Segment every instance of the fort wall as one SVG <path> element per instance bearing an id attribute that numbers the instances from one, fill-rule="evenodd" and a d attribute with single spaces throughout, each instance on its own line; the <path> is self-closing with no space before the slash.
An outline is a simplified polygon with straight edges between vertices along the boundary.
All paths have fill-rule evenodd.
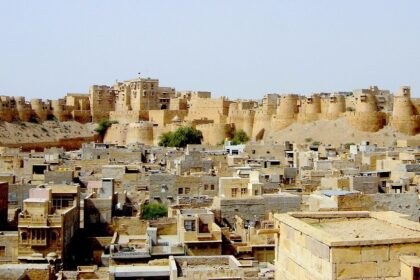
<path id="1" fill-rule="evenodd" d="M 318 95 L 313 95 L 313 96 L 302 99 L 300 103 L 301 103 L 297 117 L 297 121 L 301 123 L 305 123 L 315 121 L 319 119 L 320 118 L 321 110 L 321 97 Z M 291 107 L 291 105 L 288 106 Z"/>
<path id="2" fill-rule="evenodd" d="M 253 110 L 248 109 L 244 110 L 239 109 L 239 104 L 235 103 L 231 103 L 230 105 L 227 123 L 235 125 L 235 129 L 238 130 L 242 129 L 248 136 L 252 136 L 254 123 L 255 111 Z"/>
<path id="3" fill-rule="evenodd" d="M 394 96 L 394 100 L 392 116 L 390 122 L 392 127 L 398 131 L 410 135 L 414 135 L 418 133 L 420 126 L 420 115 L 417 115 L 415 108 L 411 100 L 411 92 L 410 87 L 401 87 L 398 93 Z"/>
<path id="4" fill-rule="evenodd" d="M 259 140 L 263 139 L 265 133 L 266 134 L 271 128 L 271 118 L 272 116 L 262 111 L 259 111 L 255 113 L 254 118 L 253 130 L 252 131 L 251 138 L 255 140 Z"/>
<path id="5" fill-rule="evenodd" d="M 217 145 L 223 141 L 232 134 L 233 130 L 233 126 L 228 124 L 200 124 L 196 126 L 196 130 L 197 129 L 201 131 L 203 135 L 203 144 L 213 145 Z"/>
<path id="6" fill-rule="evenodd" d="M 279 105 L 277 108 L 276 115 L 274 115 L 271 121 L 271 131 L 277 131 L 286 128 L 297 120 L 297 115 L 299 111 L 298 108 L 298 103 L 299 99 L 298 95 L 291 94 L 289 95 L 285 95 L 280 97 L 279 101 Z"/>
<path id="7" fill-rule="evenodd" d="M 30 101 L 33 114 L 42 122 L 47 120 L 48 116 L 50 112 L 50 109 L 46 103 L 45 103 L 40 99 L 31 99 Z"/>
<path id="8" fill-rule="evenodd" d="M 370 93 L 362 93 L 355 96 L 355 112 L 346 112 L 346 117 L 349 123 L 357 130 L 371 132 L 375 132 L 383 128 L 386 123 L 387 118 L 386 114 L 382 112 L 378 112 L 377 104 L 376 103 L 376 99 L 374 95 Z"/>

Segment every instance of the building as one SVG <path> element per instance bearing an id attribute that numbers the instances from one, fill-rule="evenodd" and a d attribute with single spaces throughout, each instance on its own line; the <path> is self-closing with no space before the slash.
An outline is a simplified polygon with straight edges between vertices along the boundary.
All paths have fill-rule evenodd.
<path id="1" fill-rule="evenodd" d="M 19 238 L 18 245 L 18 260 L 25 263 L 38 262 L 44 263 L 52 261 L 62 262 L 70 260 L 71 247 L 73 239 L 77 232 L 79 227 L 79 187 L 66 185 L 53 185 L 51 186 L 35 188 L 30 190 L 28 199 L 24 200 L 24 207 L 19 216 L 18 225 Z"/>
<path id="2" fill-rule="evenodd" d="M 403 215 L 393 212 L 373 212 L 351 211 L 349 212 L 308 212 L 281 214 L 274 214 L 275 225 L 277 229 L 275 265 L 276 269 L 276 279 L 400 279 L 401 274 L 400 257 L 406 255 L 420 255 L 420 228 L 418 223 L 406 220 Z"/>

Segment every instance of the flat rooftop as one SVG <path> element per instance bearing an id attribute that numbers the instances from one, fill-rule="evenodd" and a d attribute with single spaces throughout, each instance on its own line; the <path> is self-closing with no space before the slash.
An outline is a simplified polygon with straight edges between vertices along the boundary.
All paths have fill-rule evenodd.
<path id="1" fill-rule="evenodd" d="M 332 235 L 337 236 L 345 240 L 358 239 L 370 239 L 373 237 L 376 239 L 403 238 L 410 237 L 419 237 L 419 232 L 383 221 L 372 218 L 356 218 L 346 219 L 338 218 L 336 219 L 314 220 L 306 220 L 305 222 L 312 226 L 322 230 Z"/>
<path id="2" fill-rule="evenodd" d="M 282 223 L 303 233 L 329 246 L 353 246 L 403 243 L 420 243 L 420 224 L 406 219 L 406 215 L 390 211 L 386 212 L 352 211 L 335 211 L 333 212 L 301 212 L 282 214 L 276 214 L 274 218 Z"/>

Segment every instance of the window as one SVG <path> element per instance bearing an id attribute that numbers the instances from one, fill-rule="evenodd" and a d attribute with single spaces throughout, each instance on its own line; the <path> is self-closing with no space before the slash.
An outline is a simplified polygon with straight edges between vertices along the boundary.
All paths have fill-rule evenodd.
<path id="1" fill-rule="evenodd" d="M 195 221 L 193 220 L 185 220 L 184 223 L 184 227 L 186 231 L 195 231 Z"/>
<path id="2" fill-rule="evenodd" d="M 237 188 L 232 188 L 231 191 L 231 195 L 232 197 L 236 197 L 237 195 Z"/>
<path id="3" fill-rule="evenodd" d="M 22 232 L 21 235 L 21 241 L 25 243 L 27 242 L 28 237 L 26 232 Z"/>
<path id="4" fill-rule="evenodd" d="M 191 188 L 187 187 L 185 189 L 185 194 L 189 194 L 190 193 L 190 189 Z"/>
<path id="5" fill-rule="evenodd" d="M 215 189 L 215 185 L 213 184 L 211 184 L 211 190 L 214 190 Z"/>
<path id="6" fill-rule="evenodd" d="M 178 188 L 178 194 L 183 194 L 183 188 Z"/>
<path id="7" fill-rule="evenodd" d="M 245 188 L 241 188 L 241 196 L 248 194 L 247 193 L 247 189 Z"/>
<path id="8" fill-rule="evenodd" d="M 208 190 L 208 184 L 204 184 L 204 190 Z"/>
<path id="9" fill-rule="evenodd" d="M 0 257 L 5 257 L 6 255 L 6 247 L 4 246 L 0 246 Z"/>
<path id="10" fill-rule="evenodd" d="M 57 197 L 53 197 L 53 207 L 56 209 L 60 209 L 69 207 L 73 205 L 73 198 L 71 197 L 59 196 L 55 196 Z"/>
<path id="11" fill-rule="evenodd" d="M 254 190 L 254 195 L 258 195 L 259 191 L 258 193 L 258 190 Z"/>

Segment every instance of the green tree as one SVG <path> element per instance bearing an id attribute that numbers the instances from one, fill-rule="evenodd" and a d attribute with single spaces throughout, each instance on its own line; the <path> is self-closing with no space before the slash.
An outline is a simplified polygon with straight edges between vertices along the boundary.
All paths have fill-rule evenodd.
<path id="1" fill-rule="evenodd" d="M 167 216 L 167 208 L 164 204 L 158 203 L 152 203 L 144 206 L 143 213 L 143 219 L 150 220 L 158 218 Z"/>
<path id="2" fill-rule="evenodd" d="M 245 131 L 241 129 L 237 130 L 235 130 L 235 131 L 232 138 L 231 143 L 232 145 L 236 145 L 245 143 L 249 141 L 249 138 Z"/>
<path id="3" fill-rule="evenodd" d="M 100 136 L 103 140 L 104 135 L 105 137 L 106 132 L 111 125 L 119 122 L 115 121 L 103 120 L 100 120 L 98 124 L 97 128 L 95 128 L 95 130 Z"/>
<path id="4" fill-rule="evenodd" d="M 202 138 L 202 132 L 192 127 L 184 126 L 179 128 L 174 132 L 168 132 L 161 135 L 159 143 L 160 146 L 171 147 L 185 147 L 189 144 L 201 144 Z"/>

